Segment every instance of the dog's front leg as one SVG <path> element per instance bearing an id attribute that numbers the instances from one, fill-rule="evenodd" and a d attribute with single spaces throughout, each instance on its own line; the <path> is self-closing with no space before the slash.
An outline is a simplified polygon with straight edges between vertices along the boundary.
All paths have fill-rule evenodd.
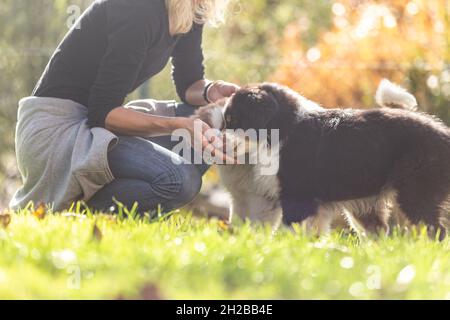
<path id="1" fill-rule="evenodd" d="M 319 207 L 318 203 L 314 200 L 298 199 L 282 197 L 280 202 L 281 202 L 282 211 L 283 215 L 283 223 L 286 225 L 291 225 L 295 223 L 301 223 L 308 218 L 316 215 Z"/>
<path id="2" fill-rule="evenodd" d="M 283 218 L 283 223 L 288 226 L 298 223 L 299 224 L 303 224 L 306 228 L 306 232 L 311 235 L 316 235 L 318 236 L 329 233 L 332 220 L 333 220 L 332 215 L 322 209 L 317 202 L 313 200 L 297 199 L 290 199 L 282 198 L 281 202 Z"/>
<path id="3" fill-rule="evenodd" d="M 316 214 L 307 218 L 304 222 L 307 234 L 315 236 L 320 236 L 329 234 L 331 231 L 331 226 L 337 215 L 335 211 L 329 210 L 326 207 L 320 206 L 319 207 Z"/>
<path id="4" fill-rule="evenodd" d="M 281 223 L 282 215 L 282 211 L 277 200 L 269 199 L 262 196 L 244 193 L 232 195 L 232 201 L 230 207 L 230 219 L 229 217 L 230 223 L 233 217 L 238 217 L 243 220 L 248 219 L 253 222 L 266 223 L 270 224 L 275 231 Z"/>

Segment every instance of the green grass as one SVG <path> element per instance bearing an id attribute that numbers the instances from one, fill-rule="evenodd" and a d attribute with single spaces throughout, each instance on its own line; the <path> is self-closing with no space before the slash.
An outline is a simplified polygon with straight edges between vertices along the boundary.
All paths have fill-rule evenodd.
<path id="1" fill-rule="evenodd" d="M 180 212 L 163 221 L 149 221 L 133 219 L 116 219 L 106 216 L 79 215 L 68 217 L 60 214 L 48 215 L 41 221 L 27 211 L 12 215 L 12 222 L 5 228 L 0 227 L 0 299 L 65 299 L 69 298 L 96 299 L 134 298 L 201 299 L 401 299 L 450 299 L 450 241 L 438 242 L 430 240 L 425 236 L 425 230 L 373 240 L 358 241 L 355 237 L 337 233 L 321 239 L 308 238 L 301 233 L 282 230 L 273 236 L 269 228 L 242 223 L 232 229 L 223 228 L 217 220 L 197 219 L 186 213 Z M 94 223 L 102 232 L 94 236 Z"/>

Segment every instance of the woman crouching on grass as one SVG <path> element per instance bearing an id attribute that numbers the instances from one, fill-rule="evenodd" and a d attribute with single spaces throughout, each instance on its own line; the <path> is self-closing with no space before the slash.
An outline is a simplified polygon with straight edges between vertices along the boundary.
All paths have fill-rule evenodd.
<path id="1" fill-rule="evenodd" d="M 58 210 L 68 208 L 74 201 L 83 200 L 93 209 L 108 210 L 118 201 L 129 207 L 138 202 L 140 213 L 160 208 L 166 211 L 178 208 L 190 202 L 200 190 L 202 177 L 208 165 L 194 165 L 172 151 L 171 133 L 177 129 L 186 129 L 193 135 L 195 121 L 190 118 L 196 107 L 233 95 L 239 86 L 221 81 L 209 82 L 204 76 L 202 46 L 202 30 L 205 23 L 216 24 L 222 20 L 228 0 L 97 0 L 89 7 L 57 48 L 31 96 L 20 100 L 16 136 L 16 150 L 19 168 L 23 181 L 23 187 L 17 191 L 10 204 L 13 209 L 23 208 L 30 202 L 43 202 Z M 165 67 L 171 57 L 173 66 L 173 77 L 178 94 L 184 104 L 154 102 L 146 101 L 147 113 L 123 106 L 126 96 Z M 195 139 L 201 139 L 204 148 L 213 148 L 211 139 L 201 134 Z M 203 122 L 203 131 L 210 128 Z"/>

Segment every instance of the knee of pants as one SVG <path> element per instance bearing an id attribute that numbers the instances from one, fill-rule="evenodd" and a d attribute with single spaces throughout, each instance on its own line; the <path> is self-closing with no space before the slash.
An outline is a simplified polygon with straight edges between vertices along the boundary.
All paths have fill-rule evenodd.
<path id="1" fill-rule="evenodd" d="M 194 165 L 187 164 L 185 165 L 181 165 L 176 167 L 177 175 L 176 173 L 177 186 L 176 191 L 171 193 L 166 202 L 163 206 L 165 210 L 170 210 L 179 208 L 189 203 L 197 196 L 200 191 L 202 184 L 202 179 L 201 175 L 198 170 Z"/>

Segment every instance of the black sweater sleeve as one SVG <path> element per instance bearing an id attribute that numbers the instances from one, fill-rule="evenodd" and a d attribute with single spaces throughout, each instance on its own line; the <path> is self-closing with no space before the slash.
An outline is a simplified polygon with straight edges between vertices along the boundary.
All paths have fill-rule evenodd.
<path id="1" fill-rule="evenodd" d="M 202 48 L 202 42 L 203 26 L 195 23 L 193 29 L 188 33 L 181 36 L 176 45 L 172 54 L 172 63 L 173 67 L 172 72 L 172 76 L 179 96 L 182 101 L 186 103 L 186 97 L 185 97 L 187 89 L 196 81 L 204 79 L 205 72 L 204 63 L 203 65 L 204 58 Z"/>
<path id="2" fill-rule="evenodd" d="M 105 55 L 101 59 L 96 78 L 90 90 L 88 102 L 88 122 L 90 127 L 104 127 L 106 117 L 111 110 L 122 105 L 126 97 L 132 89 L 133 84 L 135 83 L 146 57 L 146 53 L 155 35 L 151 33 L 160 28 L 158 24 L 160 20 L 157 16 L 153 17 L 148 10 L 144 10 L 138 6 L 127 6 L 125 1 L 123 11 L 117 3 L 113 6 L 107 6 L 106 12 L 107 16 L 107 25 L 108 43 Z"/>

